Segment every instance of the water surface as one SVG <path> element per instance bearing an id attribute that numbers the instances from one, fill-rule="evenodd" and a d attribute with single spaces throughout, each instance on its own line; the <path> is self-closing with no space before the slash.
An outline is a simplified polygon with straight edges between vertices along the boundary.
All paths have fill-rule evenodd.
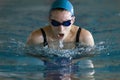
<path id="1" fill-rule="evenodd" d="M 0 3 L 0 79 L 5 80 L 20 80 L 18 79 L 25 80 L 43 80 L 52 77 L 56 78 L 57 77 L 64 79 L 66 78 L 67 80 L 70 78 L 73 80 L 79 79 L 84 80 L 119 80 L 120 78 L 120 47 L 120 35 L 119 37 L 120 29 L 120 7 L 119 5 L 120 1 L 118 0 L 90 0 L 92 1 L 86 0 L 74 0 L 76 1 L 71 0 L 74 6 L 75 10 L 76 21 L 75 24 L 87 29 L 92 33 L 95 40 L 96 46 L 96 55 L 92 57 L 81 58 L 78 62 L 78 63 L 71 66 L 57 67 L 57 69 L 53 66 L 51 67 L 55 69 L 48 69 L 39 58 L 34 57 L 26 55 L 25 52 L 25 48 L 26 40 L 30 33 L 32 31 L 48 24 L 48 20 L 47 18 L 49 10 L 50 5 L 53 0 L 48 0 L 44 1 L 36 0 L 32 1 L 28 0 L 1 0 Z M 62 75 L 60 75 L 64 73 L 66 74 Z M 48 73 L 50 74 L 45 74 Z"/>

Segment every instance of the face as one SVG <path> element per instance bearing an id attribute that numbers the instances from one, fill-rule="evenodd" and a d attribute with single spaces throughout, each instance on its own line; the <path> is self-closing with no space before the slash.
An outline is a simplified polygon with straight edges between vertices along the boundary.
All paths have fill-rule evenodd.
<path id="1" fill-rule="evenodd" d="M 66 11 L 62 11 L 57 10 L 53 11 L 52 10 L 51 14 L 50 18 L 49 18 L 53 33 L 54 33 L 54 36 L 60 40 L 62 40 L 66 38 L 69 33 L 71 29 L 71 26 L 74 22 L 74 17 L 72 17 L 70 12 Z"/>

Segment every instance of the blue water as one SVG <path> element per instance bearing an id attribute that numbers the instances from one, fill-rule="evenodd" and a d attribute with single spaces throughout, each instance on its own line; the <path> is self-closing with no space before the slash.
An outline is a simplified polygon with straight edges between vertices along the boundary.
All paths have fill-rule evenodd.
<path id="1" fill-rule="evenodd" d="M 0 3 L 0 79 L 3 80 L 48 80 L 51 78 L 55 78 L 50 80 L 64 80 L 62 79 L 71 80 L 84 80 L 120 80 L 120 35 L 119 37 L 120 29 L 120 4 L 119 6 L 120 1 L 118 0 L 74 0 L 76 1 L 71 0 L 74 6 L 75 10 L 76 21 L 75 24 L 87 29 L 91 31 L 95 40 L 96 46 L 95 45 L 95 50 L 92 52 L 96 55 L 94 56 L 87 56 L 82 55 L 80 59 L 74 62 L 78 62 L 73 64 L 72 65 L 68 63 L 67 65 L 59 65 L 60 61 L 62 63 L 60 64 L 66 63 L 64 59 L 59 59 L 59 57 L 51 56 L 50 60 L 54 62 L 51 66 L 49 65 L 50 67 L 45 66 L 43 62 L 39 58 L 33 57 L 27 54 L 26 53 L 26 47 L 25 49 L 26 40 L 30 33 L 32 31 L 48 24 L 47 20 L 48 12 L 50 5 L 53 0 L 47 0 L 43 1 L 37 0 L 32 1 L 28 0 L 1 0 Z M 69 54 L 76 53 L 76 49 L 71 51 L 66 49 L 62 51 L 58 50 L 54 50 L 50 53 L 51 50 L 46 49 L 49 51 L 49 55 L 54 53 L 56 52 L 60 56 L 65 53 Z M 84 52 L 87 52 L 88 49 L 84 49 Z M 57 61 L 56 61 L 52 58 L 58 58 Z M 58 66 L 56 67 L 55 65 L 54 67 L 54 63 Z"/>

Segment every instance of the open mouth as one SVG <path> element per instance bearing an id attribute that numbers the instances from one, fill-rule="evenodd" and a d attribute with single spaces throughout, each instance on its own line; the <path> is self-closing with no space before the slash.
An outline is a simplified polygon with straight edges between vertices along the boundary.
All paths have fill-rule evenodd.
<path id="1" fill-rule="evenodd" d="M 62 39 L 64 36 L 64 34 L 63 33 L 59 33 L 58 36 L 58 38 Z"/>

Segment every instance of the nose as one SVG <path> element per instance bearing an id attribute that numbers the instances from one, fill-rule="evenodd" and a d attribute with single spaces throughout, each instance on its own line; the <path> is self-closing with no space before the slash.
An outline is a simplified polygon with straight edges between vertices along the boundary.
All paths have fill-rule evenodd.
<path id="1" fill-rule="evenodd" d="M 61 33 L 64 29 L 64 26 L 62 25 L 61 24 L 58 28 L 58 29 Z"/>

